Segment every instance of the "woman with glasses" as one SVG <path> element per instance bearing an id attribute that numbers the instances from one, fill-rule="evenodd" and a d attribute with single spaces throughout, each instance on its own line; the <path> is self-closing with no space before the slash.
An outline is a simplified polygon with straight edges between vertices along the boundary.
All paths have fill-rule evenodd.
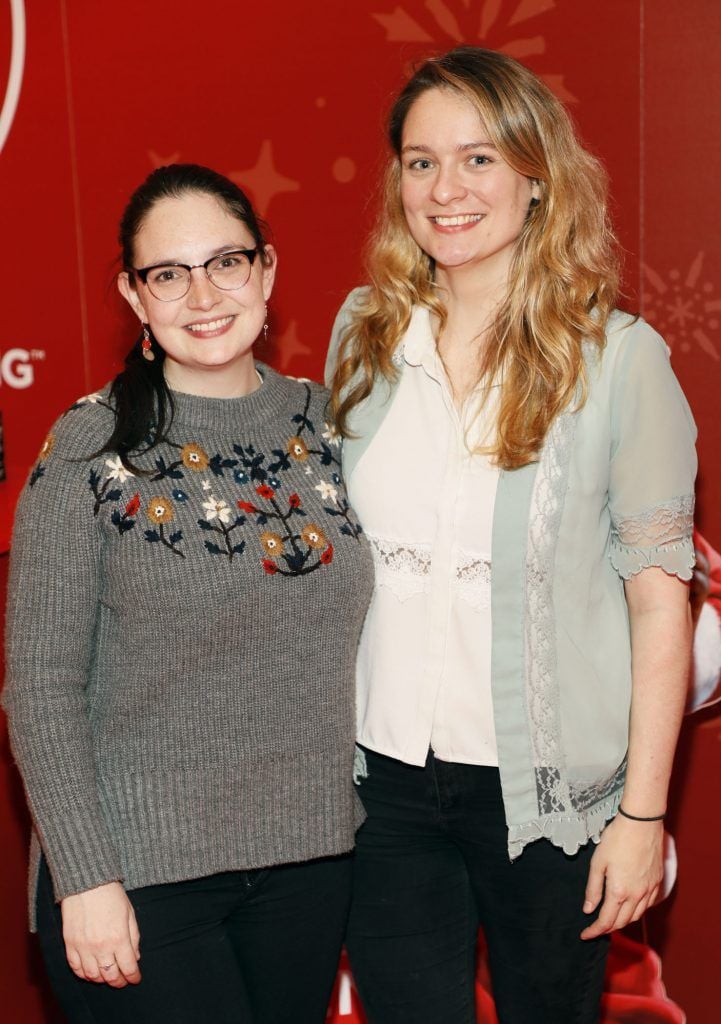
<path id="1" fill-rule="evenodd" d="M 360 643 L 357 673 L 359 749 L 356 777 L 368 816 L 358 835 L 348 948 L 358 987 L 371 1024 L 470 1024 L 474 1019 L 474 957 L 479 923 L 487 940 L 493 991 L 501 1024 L 589 1024 L 597 1019 L 609 932 L 637 919 L 654 899 L 662 873 L 662 827 L 670 768 L 685 697 L 690 637 L 687 585 L 694 563 L 692 532 L 695 429 L 662 341 L 644 321 L 615 310 L 618 276 L 617 248 L 606 217 L 604 174 L 581 146 L 563 107 L 539 79 L 505 55 L 468 47 L 422 64 L 396 99 L 388 122 L 391 147 L 382 214 L 370 248 L 370 286 L 352 293 L 336 324 L 329 364 L 336 426 L 344 434 L 343 469 L 349 496 L 370 541 L 376 564 L 375 591 Z"/>
<path id="2" fill-rule="evenodd" d="M 350 892 L 350 852 L 363 813 L 351 781 L 354 750 L 353 676 L 358 637 L 371 590 L 372 560 L 340 480 L 339 450 L 324 421 L 327 393 L 315 384 L 286 379 L 253 358 L 253 347 L 263 331 L 276 269 L 276 254 L 245 195 L 231 181 L 201 166 L 177 165 L 156 169 L 128 202 L 120 227 L 123 267 L 117 283 L 142 328 L 121 372 L 106 389 L 78 400 L 51 429 L 19 503 L 12 546 L 5 701 L 12 742 L 33 817 L 32 906 L 49 975 L 69 1020 L 80 1022 L 324 1022 L 345 926 Z"/>

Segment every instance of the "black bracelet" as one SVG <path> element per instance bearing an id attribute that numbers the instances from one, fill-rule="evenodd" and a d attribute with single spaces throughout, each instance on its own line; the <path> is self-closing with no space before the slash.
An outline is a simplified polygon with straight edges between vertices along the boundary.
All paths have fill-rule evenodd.
<path id="1" fill-rule="evenodd" d="M 618 812 L 624 817 L 630 820 L 642 822 L 650 822 L 663 820 L 666 816 L 666 812 L 657 816 L 645 817 L 636 816 L 628 813 L 619 805 Z"/>

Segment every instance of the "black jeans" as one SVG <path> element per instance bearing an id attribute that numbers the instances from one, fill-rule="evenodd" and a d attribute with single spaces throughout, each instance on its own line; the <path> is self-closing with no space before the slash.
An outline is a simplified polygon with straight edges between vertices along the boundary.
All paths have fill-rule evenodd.
<path id="1" fill-rule="evenodd" d="M 351 964 L 369 1024 L 472 1024 L 476 1021 L 474 991 L 476 942 L 479 925 L 485 930 L 495 1002 L 500 1024 L 588 1024 L 598 1021 L 608 939 L 583 942 L 578 934 L 594 917 L 583 914 L 582 907 L 593 843 L 570 858 L 546 840 L 534 841 L 513 864 L 508 860 L 506 828 L 498 769 L 441 762 L 431 752 L 423 769 L 366 750 L 368 776 L 358 786 L 368 817 L 357 836 L 353 898 L 347 942 Z"/>
<path id="2" fill-rule="evenodd" d="M 180 883 L 149 886 L 129 892 L 140 930 L 142 980 L 138 985 L 117 989 L 77 978 L 67 964 L 62 936 L 60 910 L 54 900 L 48 869 L 42 863 L 37 896 L 38 928 L 43 954 L 53 988 L 71 1024 L 271 1024 L 323 1024 L 336 973 L 349 906 L 352 874 L 351 854 L 261 870 L 229 872 Z"/>

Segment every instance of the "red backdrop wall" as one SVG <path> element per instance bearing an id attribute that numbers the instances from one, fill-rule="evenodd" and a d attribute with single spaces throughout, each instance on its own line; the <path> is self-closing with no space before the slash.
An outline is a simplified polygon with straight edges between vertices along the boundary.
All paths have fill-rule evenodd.
<path id="1" fill-rule="evenodd" d="M 616 225 L 626 250 L 627 307 L 640 310 L 670 342 L 674 365 L 700 425 L 699 526 L 721 548 L 721 475 L 714 457 L 721 439 L 717 397 L 721 359 L 721 204 L 718 200 L 719 134 L 713 124 L 721 93 L 721 5 L 711 0 L 463 0 L 278 0 L 250 5 L 239 0 L 202 5 L 192 0 L 157 5 L 138 0 L 109 5 L 90 0 L 0 0 L 0 217 L 3 260 L 3 311 L 0 332 L 0 392 L 6 480 L 0 483 L 0 551 L 7 548 L 14 500 L 52 419 L 76 397 L 97 388 L 116 370 L 136 327 L 114 290 L 116 223 L 129 192 L 155 166 L 175 160 L 203 162 L 238 180 L 272 226 L 279 255 L 279 276 L 271 307 L 272 340 L 263 356 L 283 372 L 319 377 L 333 313 L 350 287 L 362 281 L 361 247 L 373 210 L 371 198 L 384 151 L 383 115 L 405 69 L 420 56 L 464 42 L 499 48 L 527 62 L 568 102 L 588 147 L 603 159 L 611 175 Z M 672 903 L 649 916 L 649 938 L 662 953 L 668 990 L 697 1024 L 718 1019 L 711 960 L 721 899 L 713 880 L 718 838 L 720 718 L 708 712 L 685 728 L 672 821 L 681 860 L 680 882 Z M 26 825 L 19 786 L 4 745 L 0 753 L 0 845 L 3 850 L 0 978 L 12 991 L 11 1021 L 49 1021 L 23 930 L 23 861 Z"/>

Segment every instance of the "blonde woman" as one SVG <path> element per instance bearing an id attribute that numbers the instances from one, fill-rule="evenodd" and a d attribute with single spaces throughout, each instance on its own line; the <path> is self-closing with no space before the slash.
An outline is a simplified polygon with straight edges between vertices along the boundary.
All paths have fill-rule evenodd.
<path id="1" fill-rule="evenodd" d="M 608 934 L 640 917 L 654 898 L 662 875 L 662 825 L 673 752 L 684 704 L 690 633 L 687 585 L 693 566 L 694 425 L 661 339 L 645 322 L 615 310 L 619 275 L 616 245 L 606 214 L 604 173 L 580 145 L 565 110 L 534 74 L 502 54 L 464 47 L 423 64 L 399 94 L 389 119 L 390 155 L 382 212 L 369 255 L 370 286 L 352 293 L 336 321 L 328 369 L 348 491 L 375 553 L 377 583 L 359 647 L 357 784 L 369 818 L 359 831 L 348 949 L 371 1024 L 463 1024 L 474 1020 L 474 947 L 479 923 L 485 933 L 500 1024 L 556 1024 L 597 1021 Z"/>

